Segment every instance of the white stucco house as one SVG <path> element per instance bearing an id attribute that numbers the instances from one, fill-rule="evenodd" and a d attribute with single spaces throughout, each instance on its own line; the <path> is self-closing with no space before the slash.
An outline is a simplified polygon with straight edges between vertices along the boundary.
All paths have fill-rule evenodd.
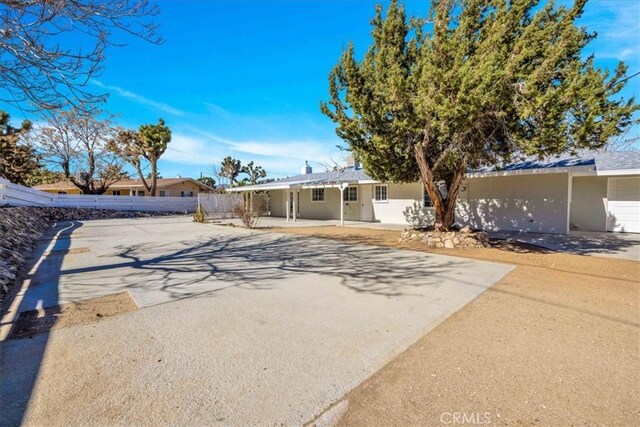
<path id="1" fill-rule="evenodd" d="M 468 171 L 457 204 L 456 219 L 457 223 L 487 230 L 503 230 L 545 233 L 567 234 L 572 230 L 605 232 L 640 232 L 640 152 L 600 152 L 588 151 L 575 156 L 568 156 L 542 161 L 527 161 L 505 165 L 499 168 L 485 168 Z M 406 225 L 405 208 L 421 202 L 425 215 L 431 215 L 433 208 L 420 183 L 400 184 L 379 182 L 369 177 L 365 171 L 353 163 L 342 170 L 316 173 L 306 164 L 302 174 L 263 184 L 234 188 L 229 191 L 268 191 L 270 198 L 269 214 L 294 221 L 299 218 L 310 219 L 337 219 L 345 221 L 366 221 Z"/>

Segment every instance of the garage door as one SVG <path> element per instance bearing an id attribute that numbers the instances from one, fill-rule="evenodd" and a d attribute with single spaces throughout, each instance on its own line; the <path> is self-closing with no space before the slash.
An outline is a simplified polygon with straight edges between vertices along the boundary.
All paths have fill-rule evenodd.
<path id="1" fill-rule="evenodd" d="M 607 230 L 610 231 L 640 233 L 640 177 L 634 177 L 630 178 L 609 178 L 608 183 L 608 207 Z"/>

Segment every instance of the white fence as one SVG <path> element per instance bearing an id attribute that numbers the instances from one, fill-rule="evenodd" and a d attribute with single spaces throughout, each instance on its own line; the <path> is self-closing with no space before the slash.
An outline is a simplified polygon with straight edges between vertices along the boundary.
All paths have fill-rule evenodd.
<path id="1" fill-rule="evenodd" d="M 197 205 L 197 197 L 157 197 L 90 195 L 77 195 L 53 194 L 14 184 L 0 177 L 0 205 L 21 206 L 41 206 L 98 209 L 151 211 L 182 212 L 194 212 Z"/>

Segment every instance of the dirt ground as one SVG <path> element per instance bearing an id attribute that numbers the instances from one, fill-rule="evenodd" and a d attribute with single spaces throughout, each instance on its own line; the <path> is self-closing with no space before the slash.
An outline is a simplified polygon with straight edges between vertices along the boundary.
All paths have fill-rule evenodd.
<path id="1" fill-rule="evenodd" d="M 480 250 L 426 249 L 418 243 L 399 243 L 399 231 L 339 227 L 272 229 L 282 233 L 312 235 L 351 242 L 409 249 L 516 264 L 516 268 L 492 288 L 453 315 L 345 397 L 347 408 L 340 421 L 345 426 L 374 425 L 389 426 L 457 424 L 526 425 L 640 425 L 640 262 L 556 253 L 528 245 L 495 242 L 494 247 Z"/>
<path id="2" fill-rule="evenodd" d="M 93 298 L 73 303 L 64 304 L 39 310 L 28 311 L 21 313 L 11 334 L 11 339 L 30 337 L 40 333 L 71 326 L 92 323 L 108 317 L 137 310 L 138 307 L 127 291 L 102 297 Z"/>

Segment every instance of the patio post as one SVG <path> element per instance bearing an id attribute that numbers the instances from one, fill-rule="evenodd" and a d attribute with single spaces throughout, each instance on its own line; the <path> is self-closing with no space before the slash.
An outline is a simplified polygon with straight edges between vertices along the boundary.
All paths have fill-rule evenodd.
<path id="1" fill-rule="evenodd" d="M 294 190 L 293 195 L 293 222 L 296 222 L 297 216 L 297 208 L 298 198 L 297 196 L 298 192 Z"/>
<path id="2" fill-rule="evenodd" d="M 289 219 L 290 203 L 290 192 L 287 188 L 286 193 L 286 205 L 285 209 L 286 213 L 286 220 L 288 223 Z"/>
<path id="3" fill-rule="evenodd" d="M 344 191 L 347 187 L 346 183 L 341 183 L 339 187 L 340 193 L 340 225 L 344 225 L 344 199 L 343 195 Z"/>

